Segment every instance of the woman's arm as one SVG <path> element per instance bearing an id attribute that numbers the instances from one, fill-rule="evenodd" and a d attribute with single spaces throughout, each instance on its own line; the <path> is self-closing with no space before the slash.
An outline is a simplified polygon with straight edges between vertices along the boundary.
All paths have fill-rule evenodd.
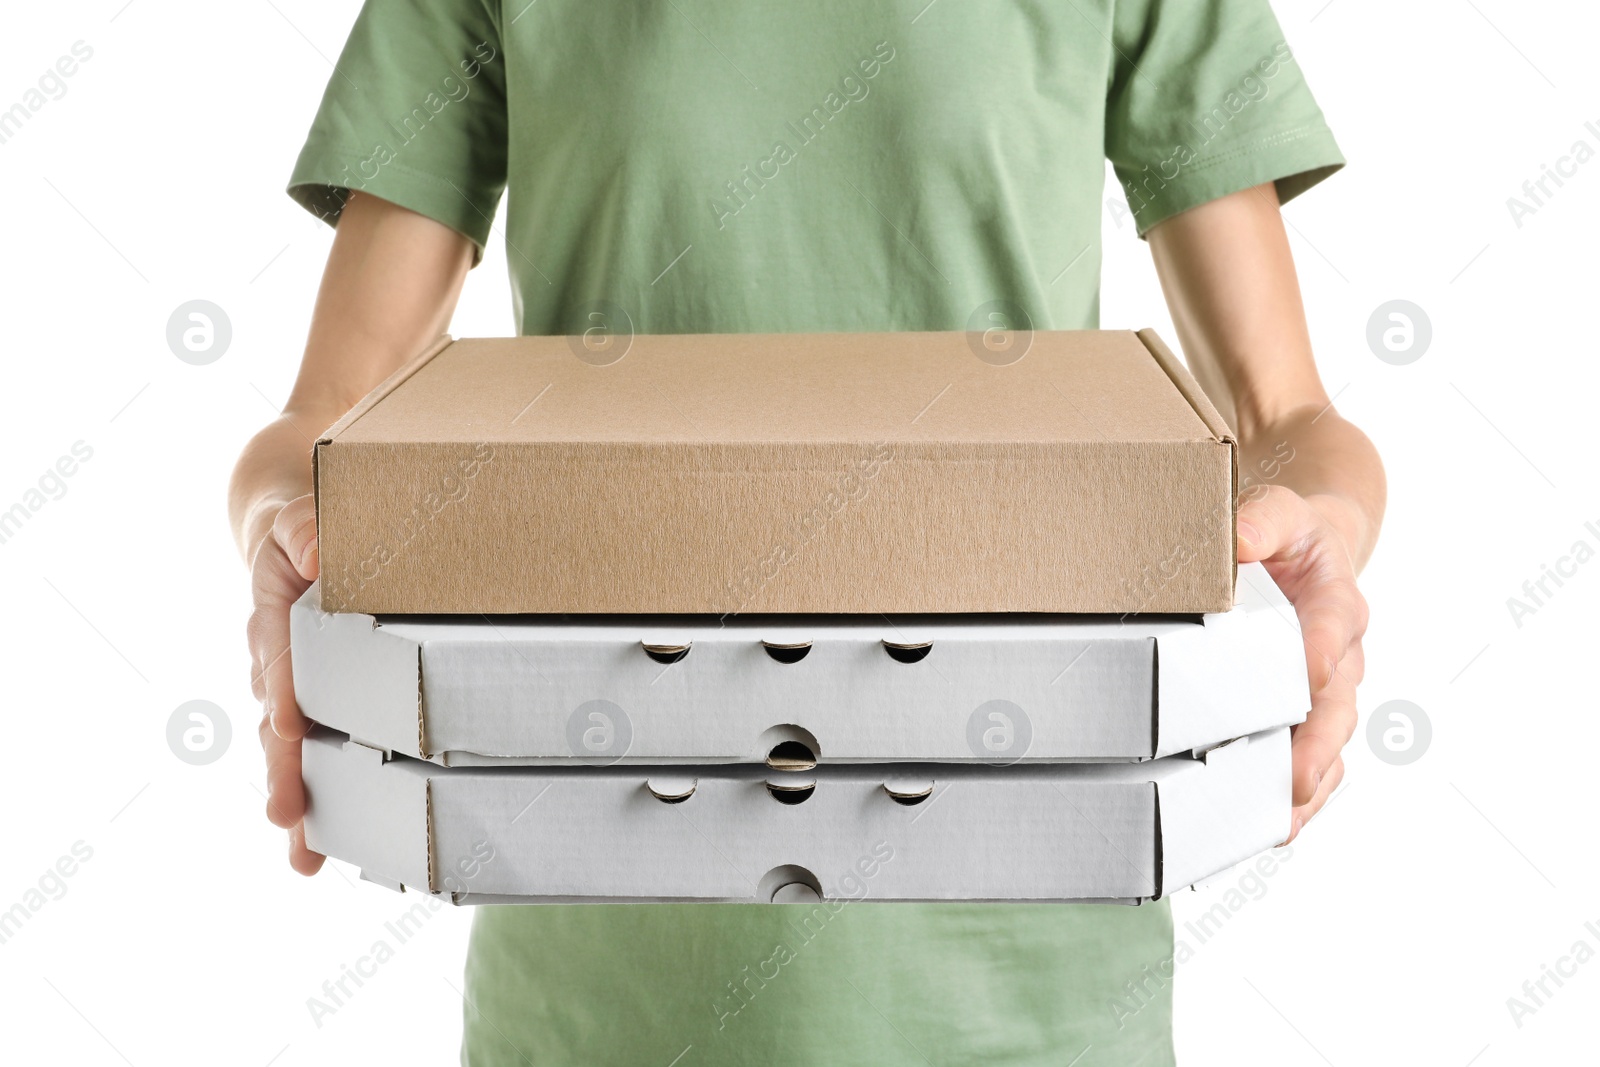
<path id="1" fill-rule="evenodd" d="M 308 875 L 319 868 L 323 859 L 305 848 L 302 827 L 305 800 L 300 775 L 300 741 L 308 726 L 295 703 L 289 659 L 289 608 L 317 575 L 317 558 L 310 455 L 315 439 L 381 381 L 446 330 L 474 253 L 470 239 L 434 221 L 383 200 L 356 194 L 343 210 L 322 281 L 298 378 L 282 415 L 254 436 L 241 455 L 230 482 L 229 512 L 238 545 L 251 570 L 254 607 L 247 629 L 252 661 L 252 690 L 265 709 L 259 732 L 267 757 L 268 819 L 290 831 L 290 863 Z"/>
<path id="2" fill-rule="evenodd" d="M 1313 699 L 1310 715 L 1294 734 L 1294 809 L 1289 839 L 1320 809 L 1343 775 L 1341 751 L 1357 724 L 1355 692 L 1364 668 L 1361 640 L 1367 624 L 1367 605 L 1356 587 L 1356 575 L 1374 549 L 1385 505 L 1385 477 L 1379 456 L 1365 434 L 1334 411 L 1315 366 L 1293 261 L 1273 187 L 1265 185 L 1226 197 L 1163 221 L 1148 232 L 1149 243 L 1183 349 L 1199 382 L 1236 431 L 1240 447 L 1239 559 L 1262 562 L 1295 606 L 1301 622 Z"/>

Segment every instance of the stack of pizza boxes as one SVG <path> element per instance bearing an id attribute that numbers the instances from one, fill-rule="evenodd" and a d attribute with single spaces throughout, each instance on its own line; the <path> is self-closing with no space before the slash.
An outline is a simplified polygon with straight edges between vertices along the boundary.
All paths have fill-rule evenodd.
<path id="1" fill-rule="evenodd" d="M 1234 513 L 1240 490 L 1277 472 L 1240 469 L 1234 437 L 1184 368 L 1149 330 L 985 335 L 954 333 L 559 337 L 442 341 L 390 378 L 315 445 L 321 577 L 292 611 L 296 695 L 317 726 L 304 745 L 308 845 L 385 884 L 477 902 L 1144 901 L 1202 880 L 1282 840 L 1290 818 L 1289 729 L 1310 706 L 1295 613 L 1259 565 L 1235 567 Z"/>

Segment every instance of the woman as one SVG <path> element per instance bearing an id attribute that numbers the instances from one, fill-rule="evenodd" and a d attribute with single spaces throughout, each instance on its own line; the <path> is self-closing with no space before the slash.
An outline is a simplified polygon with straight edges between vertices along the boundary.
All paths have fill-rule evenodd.
<path id="1" fill-rule="evenodd" d="M 337 226 L 298 382 L 282 417 L 254 438 L 239 462 L 230 499 L 237 535 L 252 568 L 256 603 L 250 631 L 269 767 L 269 817 L 290 830 L 293 867 L 312 874 L 322 862 L 303 845 L 298 713 L 287 663 L 287 607 L 317 572 L 308 440 L 447 326 L 466 274 L 482 254 L 500 196 L 518 330 L 535 334 L 1088 328 L 1096 326 L 1103 159 L 1115 164 L 1140 234 L 1147 237 L 1191 367 L 1241 437 L 1241 471 L 1294 450 L 1240 510 L 1240 559 L 1264 559 L 1302 615 L 1315 708 L 1296 736 L 1293 836 L 1337 785 L 1354 718 L 1365 611 L 1353 578 L 1373 547 L 1385 497 L 1379 458 L 1364 436 L 1332 411 L 1314 365 L 1279 206 L 1343 164 L 1265 0 L 1062 0 L 1058 3 L 797 4 L 687 0 L 582 5 L 555 0 L 394 0 L 366 5 L 342 55 L 290 184 L 293 197 Z M 1165 901 L 1144 907 L 852 904 L 820 931 L 797 930 L 787 908 L 708 905 L 488 907 L 478 910 L 468 964 L 463 1063 L 486 1064 L 1171 1064 L 1171 914 Z"/>

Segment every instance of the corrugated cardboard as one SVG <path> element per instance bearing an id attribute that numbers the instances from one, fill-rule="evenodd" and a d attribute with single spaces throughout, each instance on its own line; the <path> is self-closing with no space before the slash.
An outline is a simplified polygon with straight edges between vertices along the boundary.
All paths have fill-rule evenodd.
<path id="1" fill-rule="evenodd" d="M 1275 844 L 1285 834 L 1290 808 L 1289 730 L 1276 728 L 1212 748 L 1201 757 L 1173 756 L 1140 764 L 824 766 L 798 775 L 745 765 L 690 768 L 448 768 L 376 751 L 319 727 L 304 744 L 303 774 L 309 796 L 305 841 L 315 851 L 356 864 L 370 880 L 446 895 L 457 903 L 710 901 L 759 903 L 819 897 L 825 900 L 1141 901 L 1170 894 Z"/>
<path id="2" fill-rule="evenodd" d="M 1231 433 L 1182 366 L 1151 332 L 1036 332 L 1020 361 L 1000 367 L 976 358 L 967 333 L 641 336 L 610 366 L 586 363 L 562 337 L 467 340 L 437 346 L 392 377 L 316 442 L 315 465 L 324 609 L 373 613 L 748 613 L 1221 612 L 1232 606 L 1236 448 Z"/>
<path id="3" fill-rule="evenodd" d="M 785 742 L 824 762 L 1140 760 L 1302 720 L 1310 705 L 1303 649 L 1295 614 L 1259 563 L 1240 567 L 1240 597 L 1231 612 L 1204 616 L 829 616 L 649 617 L 633 616 L 422 618 L 322 613 L 314 585 L 291 610 L 296 697 L 306 715 L 374 747 L 451 765 L 493 762 L 761 763 Z"/>

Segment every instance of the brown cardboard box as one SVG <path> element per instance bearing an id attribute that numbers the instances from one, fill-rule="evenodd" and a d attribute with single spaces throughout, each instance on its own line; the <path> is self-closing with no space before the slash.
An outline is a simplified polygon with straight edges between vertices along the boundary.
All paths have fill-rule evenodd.
<path id="1" fill-rule="evenodd" d="M 387 380 L 316 443 L 315 458 L 323 609 L 374 613 L 620 613 L 1221 612 L 1233 604 L 1236 449 L 1231 432 L 1184 368 L 1150 331 L 1035 332 L 1023 357 L 1003 366 L 979 357 L 975 334 L 640 335 L 602 366 L 573 338 L 545 337 L 444 341 Z"/>

